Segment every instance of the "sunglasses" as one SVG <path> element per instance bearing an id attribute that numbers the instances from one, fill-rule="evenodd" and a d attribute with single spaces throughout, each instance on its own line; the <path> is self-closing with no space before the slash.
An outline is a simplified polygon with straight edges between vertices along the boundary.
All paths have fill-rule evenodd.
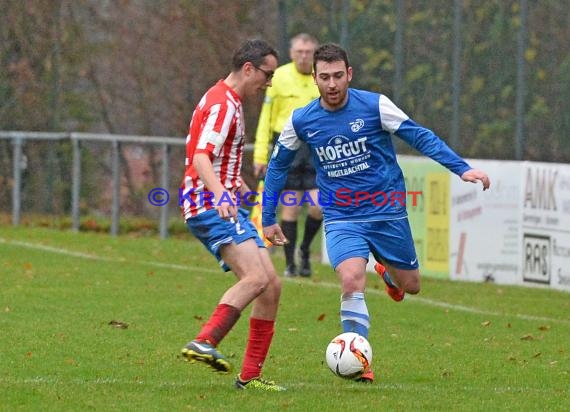
<path id="1" fill-rule="evenodd" d="M 260 67 L 256 66 L 254 66 L 254 68 L 262 72 L 266 77 L 266 81 L 270 81 L 273 77 L 274 76 L 274 72 L 273 71 L 269 71 L 265 70 Z"/>

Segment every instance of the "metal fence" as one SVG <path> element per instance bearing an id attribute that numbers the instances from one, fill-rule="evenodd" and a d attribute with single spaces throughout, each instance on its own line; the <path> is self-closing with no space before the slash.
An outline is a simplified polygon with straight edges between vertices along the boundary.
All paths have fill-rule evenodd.
<path id="1" fill-rule="evenodd" d="M 82 133 L 58 133 L 7 131 L 0 131 L 0 142 L 4 141 L 2 147 L 3 151 L 10 148 L 11 141 L 11 153 L 4 153 L 2 158 L 9 158 L 10 162 L 4 162 L 0 170 L 4 177 L 10 172 L 12 179 L 2 179 L 4 192 L 11 190 L 11 205 L 12 225 L 20 225 L 23 211 L 22 200 L 26 194 L 22 187 L 32 178 L 24 175 L 30 161 L 25 154 L 26 146 L 40 162 L 46 161 L 46 165 L 34 166 L 33 171 L 43 170 L 47 167 L 46 154 L 48 149 L 53 150 L 54 146 L 65 144 L 71 148 L 64 155 L 72 157 L 64 162 L 58 162 L 60 169 L 64 163 L 69 170 L 61 170 L 61 184 L 71 204 L 57 208 L 53 213 L 60 216 L 66 208 L 70 210 L 72 231 L 80 231 L 81 203 L 87 203 L 83 210 L 111 216 L 110 235 L 119 234 L 119 218 L 125 211 L 122 201 L 125 187 L 123 166 L 129 164 L 129 156 L 124 154 L 128 148 L 143 151 L 153 148 L 153 154 L 160 159 L 149 159 L 159 165 L 159 177 L 146 185 L 146 190 L 150 187 L 159 187 L 176 194 L 172 199 L 178 196 L 178 189 L 184 168 L 185 138 Z M 143 211 L 148 208 L 147 191 L 143 188 L 139 193 L 139 201 L 147 204 L 136 208 L 146 214 L 159 219 L 159 233 L 162 238 L 168 237 L 168 227 L 169 215 L 178 209 L 178 202 L 172 202 L 159 208 L 153 206 L 149 214 Z M 89 204 L 90 199 L 94 198 L 95 191 L 105 194 L 104 199 L 110 198 L 110 209 L 99 204 Z M 86 175 L 97 174 L 104 176 L 94 185 L 97 189 L 84 190 Z M 54 178 L 50 173 L 41 180 L 36 179 L 29 190 L 34 192 Z M 33 193 L 34 205 L 28 209 L 38 208 L 38 193 Z M 86 157 L 92 159 L 88 166 L 84 164 Z M 251 151 L 253 145 L 246 145 L 246 150 Z M 173 147 L 181 147 L 177 151 L 173 153 Z M 11 171 L 8 171 L 7 163 L 11 163 Z M 42 143 L 48 144 L 42 148 Z M 140 176 L 134 176 L 140 180 Z"/>

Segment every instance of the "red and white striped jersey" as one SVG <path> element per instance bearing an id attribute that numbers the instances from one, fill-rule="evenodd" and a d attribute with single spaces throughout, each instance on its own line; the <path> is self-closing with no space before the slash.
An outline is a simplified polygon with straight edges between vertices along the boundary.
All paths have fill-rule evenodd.
<path id="1" fill-rule="evenodd" d="M 205 197 L 204 192 L 210 192 L 192 165 L 193 157 L 196 153 L 207 153 L 211 159 L 215 173 L 224 187 L 234 193 L 242 186 L 241 172 L 242 160 L 245 141 L 245 125 L 242 104 L 239 96 L 222 79 L 206 92 L 193 112 L 186 141 L 185 172 L 180 192 L 181 196 L 180 203 L 185 220 L 214 207 Z"/>

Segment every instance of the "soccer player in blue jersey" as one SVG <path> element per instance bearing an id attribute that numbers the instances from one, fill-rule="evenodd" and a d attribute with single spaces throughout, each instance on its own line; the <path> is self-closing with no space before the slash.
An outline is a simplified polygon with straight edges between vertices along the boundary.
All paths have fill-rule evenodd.
<path id="1" fill-rule="evenodd" d="M 321 96 L 304 107 L 294 111 L 283 129 L 268 165 L 265 183 L 265 199 L 262 216 L 265 237 L 277 245 L 287 244 L 286 239 L 275 217 L 278 195 L 283 188 L 290 165 L 302 141 L 309 145 L 317 172 L 317 181 L 324 218 L 326 243 L 329 259 L 341 282 L 341 321 L 344 332 L 355 332 L 367 338 L 370 322 L 364 294 L 366 278 L 366 266 L 370 252 L 379 263 L 374 267 L 385 282 L 388 294 L 396 301 L 402 300 L 405 293 L 416 294 L 420 292 L 420 278 L 419 267 L 405 206 L 406 191 L 403 174 L 398 164 L 391 139 L 394 134 L 425 155 L 438 162 L 467 182 L 482 182 L 483 190 L 489 189 L 490 181 L 486 173 L 471 167 L 430 130 L 414 122 L 386 96 L 378 93 L 349 88 L 353 73 L 345 50 L 334 44 L 326 44 L 319 47 L 314 54 L 313 75 Z M 371 369 L 360 378 L 364 382 L 373 382 L 374 374 Z"/>

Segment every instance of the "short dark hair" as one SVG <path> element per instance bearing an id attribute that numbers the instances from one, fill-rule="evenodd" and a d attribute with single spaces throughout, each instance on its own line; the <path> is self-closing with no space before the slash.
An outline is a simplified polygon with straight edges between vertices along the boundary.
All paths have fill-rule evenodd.
<path id="1" fill-rule="evenodd" d="M 251 39 L 242 43 L 238 49 L 234 52 L 232 60 L 232 71 L 239 71 L 247 61 L 258 67 L 265 62 L 265 56 L 272 55 L 278 60 L 278 52 L 264 40 L 256 39 Z"/>
<path id="2" fill-rule="evenodd" d="M 337 44 L 332 43 L 324 44 L 317 48 L 314 54 L 313 69 L 316 74 L 316 66 L 318 61 L 323 61 L 329 63 L 340 61 L 344 61 L 346 68 L 350 67 L 347 53 L 342 47 Z"/>

